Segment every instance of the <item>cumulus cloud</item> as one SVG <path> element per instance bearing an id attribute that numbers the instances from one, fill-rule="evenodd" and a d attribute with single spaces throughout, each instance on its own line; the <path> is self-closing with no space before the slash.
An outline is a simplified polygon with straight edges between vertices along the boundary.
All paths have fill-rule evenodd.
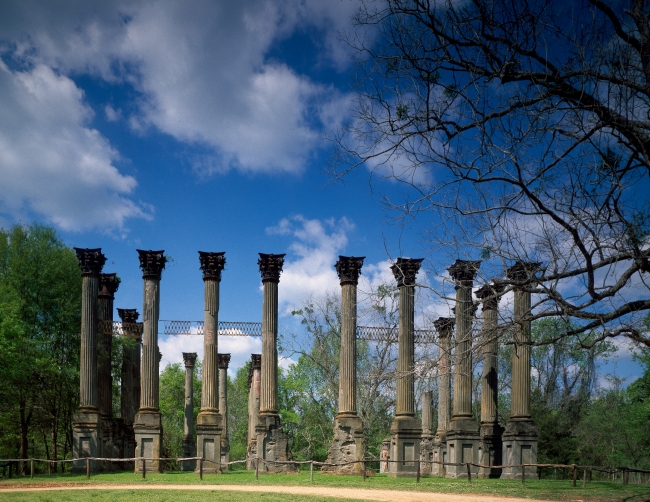
<path id="1" fill-rule="evenodd" d="M 139 131 L 154 127 L 182 142 L 200 146 L 209 153 L 192 161 L 197 172 L 206 175 L 234 168 L 249 172 L 300 172 L 312 153 L 322 145 L 322 129 L 340 123 L 346 113 L 347 97 L 328 86 L 313 81 L 280 61 L 266 57 L 271 49 L 300 29 L 311 28 L 324 40 L 320 48 L 324 61 L 339 68 L 346 66 L 349 57 L 336 40 L 338 31 L 349 25 L 357 2 L 282 1 L 246 0 L 234 2 L 128 2 L 113 0 L 91 8 L 84 2 L 71 2 L 57 9 L 38 2 L 14 2 L 0 25 L 0 49 L 22 62 L 46 65 L 64 74 L 90 74 L 105 81 L 131 85 L 137 92 L 127 123 Z M 118 110 L 106 107 L 107 120 L 116 120 Z"/>
<path id="2" fill-rule="evenodd" d="M 64 230 L 79 231 L 94 227 L 123 230 L 126 218 L 151 218 L 152 208 L 130 199 L 138 183 L 133 177 L 121 174 L 113 164 L 120 156 L 99 132 L 87 125 L 94 113 L 83 101 L 83 92 L 67 77 L 56 73 L 48 66 L 38 65 L 27 71 L 13 71 L 0 59 L 0 117 L 0 176 L 3 180 L 0 192 L 0 212 L 11 214 L 15 219 L 28 218 L 31 213 L 43 215 L 49 222 Z"/>

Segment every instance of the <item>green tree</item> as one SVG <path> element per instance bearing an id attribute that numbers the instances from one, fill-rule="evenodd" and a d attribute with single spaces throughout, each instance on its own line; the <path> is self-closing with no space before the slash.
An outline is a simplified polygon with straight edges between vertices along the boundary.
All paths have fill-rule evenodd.
<path id="1" fill-rule="evenodd" d="M 178 363 L 167 365 L 160 375 L 160 412 L 162 416 L 163 436 L 163 447 L 162 456 L 169 458 L 177 458 L 182 457 L 182 444 L 184 432 L 185 386 L 185 367 Z M 201 363 L 197 360 L 194 370 L 193 387 L 193 417 L 195 425 L 201 405 Z M 170 467 L 179 468 L 178 462 L 171 462 Z M 192 444 L 196 444 L 195 436 Z"/>
<path id="2" fill-rule="evenodd" d="M 230 461 L 241 460 L 246 458 L 248 443 L 248 398 L 249 394 L 248 381 L 248 375 L 250 362 L 246 362 L 246 364 L 238 369 L 234 380 L 228 377 L 228 432 L 230 447 Z M 244 468 L 245 464 L 234 464 L 230 469 L 237 469 Z"/>
<path id="3" fill-rule="evenodd" d="M 8 230 L 0 230 L 0 345 L 4 349 L 0 366 L 0 378 L 3 382 L 0 422 L 3 432 L 2 455 L 27 458 L 32 444 L 32 453 L 54 459 L 71 454 L 71 417 L 78 404 L 81 288 L 81 276 L 74 251 L 63 244 L 53 229 L 35 224 L 30 226 L 15 226 Z"/>

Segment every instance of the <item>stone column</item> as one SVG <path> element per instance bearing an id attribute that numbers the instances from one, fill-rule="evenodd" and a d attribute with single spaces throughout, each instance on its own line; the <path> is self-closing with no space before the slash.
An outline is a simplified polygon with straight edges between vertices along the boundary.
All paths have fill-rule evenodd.
<path id="1" fill-rule="evenodd" d="M 497 360 L 498 348 L 498 308 L 499 296 L 503 290 L 502 286 L 494 284 L 483 286 L 476 291 L 476 295 L 482 302 L 483 321 L 482 325 L 483 363 L 481 386 L 481 426 L 480 430 L 482 442 L 482 456 L 481 463 L 486 466 L 501 465 L 502 444 L 501 439 L 503 429 L 498 423 L 498 364 Z M 488 468 L 479 468 L 478 477 L 500 478 L 501 474 L 501 469 Z"/>
<path id="2" fill-rule="evenodd" d="M 159 407 L 159 364 L 158 327 L 160 300 L 160 283 L 162 271 L 165 267 L 166 259 L 163 251 L 138 250 L 140 265 L 143 272 L 144 287 L 143 318 L 143 338 L 142 349 L 140 406 L 134 421 L 134 431 L 137 447 L 136 456 L 151 459 L 160 458 L 162 449 L 162 425 Z M 147 470 L 161 472 L 160 462 L 156 460 L 147 460 L 146 465 Z M 136 472 L 141 472 L 142 462 L 136 462 Z"/>
<path id="3" fill-rule="evenodd" d="M 472 376 L 473 372 L 471 351 L 472 345 L 472 326 L 475 309 L 472 298 L 472 289 L 473 281 L 480 265 L 480 261 L 473 261 L 457 260 L 448 270 L 452 278 L 456 283 L 456 340 L 454 382 L 453 409 L 447 437 L 448 461 L 455 463 L 478 463 L 481 457 L 480 448 L 480 427 L 477 421 L 472 418 Z M 446 476 L 454 478 L 467 476 L 466 466 L 455 466 L 449 465 L 446 470 Z M 478 467 L 471 467 L 472 473 L 477 475 Z"/>
<path id="4" fill-rule="evenodd" d="M 421 468 L 421 474 L 427 475 L 432 473 L 433 464 L 429 462 L 434 461 L 434 437 L 432 428 L 433 426 L 433 391 L 425 391 L 422 395 L 422 407 L 421 411 L 422 421 L 422 432 L 420 448 L 420 460 L 423 461 Z"/>
<path id="5" fill-rule="evenodd" d="M 101 443 L 101 417 L 98 405 L 97 354 L 98 311 L 98 299 L 99 275 L 106 260 L 100 249 L 75 248 L 82 274 L 81 344 L 80 353 L 80 399 L 79 410 L 73 417 L 73 458 L 98 457 L 102 456 Z M 85 470 L 85 462 L 74 462 L 73 470 L 80 472 Z M 100 467 L 98 463 L 93 462 L 91 467 L 95 472 Z"/>
<path id="6" fill-rule="evenodd" d="M 137 321 L 139 315 L 136 309 L 122 309 L 118 308 L 117 312 L 122 322 L 122 328 L 125 339 L 123 347 L 123 356 L 121 378 L 121 425 L 123 441 L 123 458 L 135 458 L 135 439 L 133 425 L 139 404 L 140 360 L 140 350 L 142 327 Z M 125 469 L 129 470 L 133 468 L 133 463 L 125 464 Z"/>
<path id="7" fill-rule="evenodd" d="M 434 457 L 437 462 L 448 462 L 448 455 L 446 437 L 449 426 L 451 415 L 451 341 L 455 324 L 455 318 L 450 318 L 440 317 L 433 323 L 439 337 L 439 349 L 440 353 L 439 362 L 439 386 L 438 391 L 439 395 L 438 410 L 438 425 L 434 442 Z M 443 464 L 434 464 L 432 467 L 432 474 L 440 476 L 445 476 L 446 470 Z"/>
<path id="8" fill-rule="evenodd" d="M 197 418 L 197 453 L 205 459 L 203 466 L 205 473 L 220 473 L 221 445 L 223 426 L 223 418 L 219 409 L 218 336 L 219 289 L 222 271 L 226 263 L 225 252 L 199 252 L 200 267 L 202 271 L 204 284 L 204 354 L 202 372 L 202 391 L 201 410 Z"/>
<path id="9" fill-rule="evenodd" d="M 248 381 L 249 396 L 248 397 L 248 436 L 247 459 L 254 459 L 257 455 L 257 441 L 256 428 L 260 407 L 261 362 L 261 354 L 252 354 L 249 366 Z M 252 460 L 247 460 L 247 470 L 255 469 L 255 462 Z"/>
<path id="10" fill-rule="evenodd" d="M 220 412 L 223 418 L 223 429 L 221 443 L 221 466 L 222 470 L 229 470 L 229 449 L 228 426 L 227 386 L 227 371 L 231 357 L 231 354 L 218 354 L 219 364 L 219 404 Z"/>
<path id="11" fill-rule="evenodd" d="M 519 479 L 521 475 L 521 467 L 513 467 L 523 464 L 537 463 L 537 441 L 538 437 L 537 428 L 530 414 L 530 339 L 531 291 L 535 286 L 537 281 L 535 275 L 539 269 L 540 263 L 535 263 L 518 261 L 507 270 L 506 276 L 514 291 L 514 328 L 513 338 L 515 342 L 512 363 L 511 404 L 510 417 L 502 437 L 503 443 L 502 455 L 505 467 L 501 477 L 505 479 Z M 535 469 L 529 468 L 526 477 L 531 478 L 535 477 Z"/>
<path id="12" fill-rule="evenodd" d="M 414 310 L 415 280 L 423 259 L 398 258 L 396 262 L 391 268 L 399 289 L 399 322 L 396 403 L 396 416 L 391 425 L 391 446 L 390 459 L 398 461 L 389 463 L 389 476 L 396 477 L 414 477 L 417 472 L 417 460 L 420 456 L 420 442 L 422 431 L 421 419 L 415 418 L 414 372 L 415 366 L 414 356 L 415 352 L 414 337 Z"/>
<path id="13" fill-rule="evenodd" d="M 358 280 L 365 257 L 351 257 L 339 256 L 339 260 L 335 265 L 340 281 L 342 291 L 341 296 L 341 345 L 340 352 L 338 412 L 334 420 L 334 438 L 329 450 L 328 463 L 341 463 L 362 460 L 364 453 L 364 445 L 363 424 L 357 413 L 356 396 L 357 377 L 356 372 L 356 337 L 357 315 L 357 288 Z M 363 474 L 363 463 L 357 463 L 343 466 L 326 468 L 335 471 L 342 473 Z"/>
<path id="14" fill-rule="evenodd" d="M 193 386 L 194 368 L 197 357 L 197 353 L 188 353 L 182 352 L 186 372 L 185 379 L 184 427 L 184 433 L 182 445 L 182 454 L 184 458 L 196 457 L 194 433 L 194 413 Z M 182 466 L 182 471 L 194 471 L 196 462 L 192 461 L 183 461 Z"/>
<path id="15" fill-rule="evenodd" d="M 120 280 L 115 273 L 100 275 L 98 298 L 98 311 L 100 340 L 98 347 L 98 379 L 99 405 L 101 417 L 102 439 L 102 449 L 104 457 L 117 458 L 119 454 L 117 442 L 117 429 L 113 418 L 112 379 L 111 371 L 113 326 L 113 309 L 114 295 L 119 286 Z M 106 462 L 103 467 L 108 470 L 118 469 L 118 463 Z"/>
<path id="16" fill-rule="evenodd" d="M 263 285 L 262 344 L 260 409 L 258 422 L 256 427 L 257 439 L 257 449 L 259 457 L 272 461 L 284 461 L 289 460 L 288 440 L 287 436 L 282 429 L 278 412 L 277 378 L 278 358 L 277 350 L 278 296 L 278 285 L 284 261 L 284 254 L 266 254 L 260 253 L 258 263 Z M 272 470 L 276 472 L 282 470 L 296 470 L 288 465 L 260 463 L 260 470 Z"/>

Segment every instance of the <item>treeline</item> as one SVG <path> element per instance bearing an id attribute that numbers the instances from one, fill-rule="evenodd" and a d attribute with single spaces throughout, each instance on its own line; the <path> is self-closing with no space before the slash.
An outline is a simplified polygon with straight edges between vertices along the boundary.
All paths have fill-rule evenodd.
<path id="1" fill-rule="evenodd" d="M 72 458 L 71 416 L 78 408 L 81 283 L 75 252 L 63 244 L 51 228 L 36 225 L 0 230 L 0 414 L 0 458 L 33 457 L 53 459 Z M 597 375 L 597 364 L 614 355 L 615 347 L 611 342 L 599 342 L 588 349 L 590 338 L 574 339 L 564 337 L 552 344 L 543 344 L 568 328 L 562 319 L 547 319 L 533 323 L 532 340 L 542 344 L 532 349 L 532 413 L 539 430 L 538 462 L 650 468 L 650 352 L 639 349 L 635 357 L 645 370 L 643 376 L 625 388 L 619 378 Z M 332 436 L 332 422 L 337 409 L 341 313 L 339 296 L 332 294 L 307 300 L 302 308 L 293 313 L 301 322 L 302 330 L 280 336 L 280 353 L 297 361 L 279 375 L 279 403 L 282 422 L 289 435 L 291 452 L 296 459 L 326 460 Z M 378 457 L 381 441 L 389 434 L 395 403 L 396 336 L 376 341 L 358 340 L 358 411 L 366 430 L 367 456 Z M 177 364 L 166 366 L 160 377 L 160 402 L 164 432 L 164 456 L 181 457 L 185 369 Z M 231 461 L 245 458 L 248 420 L 248 366 L 244 366 L 228 382 L 228 418 Z M 398 296 L 392 287 L 380 287 L 369 296 L 361 316 L 364 324 L 396 328 Z M 434 391 L 434 405 L 437 401 L 436 364 L 437 346 L 424 344 L 417 347 L 416 398 L 429 389 Z M 509 411 L 511 345 L 503 343 L 499 353 L 499 418 L 505 426 Z M 119 416 L 119 397 L 122 339 L 115 339 L 113 355 L 114 415 Z M 475 418 L 480 420 L 480 347 L 476 347 L 474 388 Z M 194 413 L 199 414 L 201 392 L 201 364 L 197 361 L 194 384 Z"/>

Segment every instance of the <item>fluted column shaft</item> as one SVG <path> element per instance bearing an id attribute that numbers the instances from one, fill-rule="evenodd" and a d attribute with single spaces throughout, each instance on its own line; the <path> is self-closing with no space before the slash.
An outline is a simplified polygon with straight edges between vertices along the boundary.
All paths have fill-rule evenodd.
<path id="1" fill-rule="evenodd" d="M 132 370 L 133 379 L 132 380 L 133 385 L 132 390 L 132 399 L 131 404 L 132 408 L 132 423 L 135 418 L 135 414 L 139 411 L 139 407 L 141 400 L 141 386 L 142 379 L 141 375 L 142 371 L 142 334 L 138 332 L 136 345 L 132 348 L 131 359 L 133 363 Z M 143 330 L 142 323 L 138 323 L 141 330 Z"/>
<path id="2" fill-rule="evenodd" d="M 140 395 L 139 391 L 140 373 L 140 350 L 141 336 L 139 328 L 142 326 L 136 322 L 139 316 L 136 309 L 118 309 L 118 314 L 122 322 L 123 333 L 128 342 L 123 347 L 123 355 L 121 381 L 121 416 L 125 424 L 132 425 L 138 408 Z"/>
<path id="3" fill-rule="evenodd" d="M 513 353 L 512 366 L 512 385 L 511 408 L 511 418 L 530 418 L 530 374 L 531 370 L 530 357 L 530 321 L 525 320 L 529 315 L 531 307 L 531 293 L 516 289 L 514 292 L 514 308 L 515 328 L 514 332 L 515 342 L 515 349 Z"/>
<path id="4" fill-rule="evenodd" d="M 483 365 L 481 385 L 481 422 L 485 424 L 496 424 L 498 421 L 498 368 L 497 359 L 498 343 L 496 333 L 498 322 L 497 300 L 492 300 L 483 302 Z"/>
<path id="5" fill-rule="evenodd" d="M 118 289 L 120 281 L 114 273 L 112 274 L 100 274 L 98 302 L 99 331 L 100 339 L 98 354 L 98 378 L 99 406 L 101 415 L 105 418 L 110 418 L 113 412 L 111 362 L 112 362 L 113 308 L 114 294 Z"/>
<path id="6" fill-rule="evenodd" d="M 398 372 L 397 387 L 397 395 L 396 416 L 415 416 L 414 371 L 414 302 L 415 288 L 411 285 L 405 285 L 399 288 L 399 322 L 398 345 L 398 359 L 397 368 Z"/>
<path id="7" fill-rule="evenodd" d="M 348 283 L 342 285 L 342 315 L 340 361 L 339 388 L 339 414 L 356 415 L 357 411 L 356 402 L 356 386 L 357 382 L 356 363 L 357 288 L 356 284 Z"/>
<path id="8" fill-rule="evenodd" d="M 470 286 L 459 286 L 456 290 L 456 330 L 457 336 L 456 357 L 456 368 L 454 379 L 453 414 L 451 418 L 472 418 L 472 372 L 471 349 L 472 310 L 471 283 Z"/>
<path id="9" fill-rule="evenodd" d="M 439 348 L 440 352 L 439 363 L 439 389 L 438 412 L 438 424 L 437 433 L 440 434 L 444 433 L 448 430 L 451 416 L 451 365 L 450 361 L 451 357 L 451 338 L 455 322 L 455 318 L 439 318 L 434 324 L 439 336 Z"/>
<path id="10" fill-rule="evenodd" d="M 140 411 L 146 410 L 159 411 L 159 396 L 157 391 L 159 387 L 159 358 L 158 335 L 158 327 L 160 296 L 160 280 L 155 278 L 148 277 L 144 278 L 143 334 L 141 379 Z"/>
<path id="11" fill-rule="evenodd" d="M 260 409 L 259 406 L 260 393 L 261 377 L 260 373 L 261 363 L 261 354 L 251 354 L 251 365 L 249 369 L 249 393 L 248 408 L 249 412 L 248 433 L 248 437 L 249 441 L 256 439 L 256 435 L 255 428 Z"/>
<path id="12" fill-rule="evenodd" d="M 193 441 L 194 433 L 194 417 L 193 410 L 194 406 L 193 399 L 193 378 L 195 362 L 197 354 L 195 353 L 183 353 L 186 371 L 185 378 L 185 395 L 184 418 L 184 440 L 191 442 Z"/>
<path id="13" fill-rule="evenodd" d="M 433 391 L 425 391 L 422 396 L 422 436 L 428 436 L 432 435 L 433 416 L 432 411 L 432 399 Z"/>
<path id="14" fill-rule="evenodd" d="M 220 283 L 217 279 L 207 278 L 204 281 L 204 354 L 202 374 L 202 395 L 201 412 L 219 412 L 219 400 L 218 396 L 219 384 L 218 355 L 218 323 L 219 301 L 219 289 Z"/>
<path id="15" fill-rule="evenodd" d="M 260 414 L 277 414 L 278 410 L 277 381 L 278 356 L 277 353 L 277 329 L 278 307 L 278 284 L 273 281 L 265 281 L 263 285 L 264 296 L 263 301 L 262 336 L 261 386 L 260 403 Z"/>
<path id="16" fill-rule="evenodd" d="M 98 411 L 97 352 L 98 310 L 97 304 L 99 280 L 98 274 L 84 274 L 82 278 L 81 350 L 80 355 L 80 409 Z"/>
<path id="17" fill-rule="evenodd" d="M 227 396 L 227 371 L 231 355 L 229 354 L 218 354 L 219 364 L 219 407 L 220 411 L 223 416 L 222 422 L 223 428 L 223 436 L 227 439 L 228 431 L 228 419 Z"/>

